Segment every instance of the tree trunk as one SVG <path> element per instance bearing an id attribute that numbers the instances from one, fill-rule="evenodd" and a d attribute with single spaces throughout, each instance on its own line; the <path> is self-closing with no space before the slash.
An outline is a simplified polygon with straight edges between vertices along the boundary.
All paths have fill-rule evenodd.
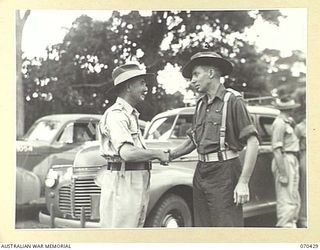
<path id="1" fill-rule="evenodd" d="M 24 133 L 25 116 L 24 101 L 24 92 L 21 68 L 22 70 L 22 50 L 21 46 L 22 38 L 22 34 L 24 25 L 27 19 L 30 14 L 30 10 L 27 10 L 24 14 L 23 18 L 20 18 L 20 12 L 18 9 L 16 12 L 16 137 L 20 137 L 25 134 Z"/>

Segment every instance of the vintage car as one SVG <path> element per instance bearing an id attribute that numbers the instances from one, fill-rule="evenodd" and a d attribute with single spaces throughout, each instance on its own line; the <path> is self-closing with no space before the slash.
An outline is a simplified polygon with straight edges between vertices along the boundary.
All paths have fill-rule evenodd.
<path id="1" fill-rule="evenodd" d="M 40 222 L 55 227 L 99 227 L 99 211 L 100 189 L 95 183 L 95 177 L 98 171 L 107 163 L 99 154 L 99 147 L 98 143 L 93 144 L 83 148 L 78 152 L 72 164 L 53 164 L 46 178 L 46 197 L 47 211 L 41 211 L 39 215 Z M 151 172 L 151 197 L 149 202 L 145 227 L 189 227 L 193 225 L 192 210 L 192 179 L 197 160 L 196 150 L 189 154 L 176 159 L 167 166 L 163 166 L 155 160 Z M 253 121 L 259 132 L 261 141 L 258 158 L 250 183 L 250 192 L 251 201 L 244 205 L 244 214 L 246 218 L 254 216 L 267 214 L 275 211 L 276 204 L 275 199 L 274 182 L 271 170 L 272 153 L 271 146 L 271 125 L 279 111 L 269 107 L 248 106 Z M 194 107 L 187 107 L 172 110 L 159 114 L 153 118 L 145 134 L 147 147 L 169 149 L 178 145 L 187 138 L 186 131 L 192 126 L 192 116 L 194 112 Z M 240 157 L 242 161 L 245 152 L 241 151 Z"/>
<path id="2" fill-rule="evenodd" d="M 51 165 L 54 160 L 54 155 L 63 152 L 65 159 L 69 159 L 67 162 L 73 161 L 74 157 L 80 146 L 88 143 L 97 140 L 96 133 L 96 124 L 99 122 L 101 115 L 81 114 L 56 114 L 42 117 L 35 122 L 23 137 L 16 141 L 16 204 L 21 205 L 33 203 L 44 203 L 44 186 L 45 178 Z"/>
<path id="3" fill-rule="evenodd" d="M 44 193 L 45 187 L 45 178 L 49 169 L 53 162 L 57 163 L 57 153 L 59 156 L 58 160 L 60 164 L 68 164 L 72 163 L 77 152 L 83 147 L 97 140 L 97 124 L 101 118 L 101 115 L 95 114 L 55 114 L 42 117 L 35 122 L 23 137 L 16 141 L 16 201 L 17 207 L 22 208 L 31 205 L 45 205 Z M 139 119 L 139 124 L 143 134 L 145 129 L 149 123 Z"/>

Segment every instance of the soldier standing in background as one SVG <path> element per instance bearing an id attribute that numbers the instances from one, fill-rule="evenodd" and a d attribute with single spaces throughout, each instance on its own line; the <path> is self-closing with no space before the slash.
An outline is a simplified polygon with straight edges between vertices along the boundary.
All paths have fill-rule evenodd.
<path id="1" fill-rule="evenodd" d="M 273 104 L 276 108 L 280 110 L 280 113 L 273 123 L 272 126 L 272 146 L 274 157 L 272 164 L 272 170 L 275 181 L 275 187 L 277 203 L 277 222 L 276 226 L 279 227 L 295 228 L 298 220 L 298 216 L 300 208 L 300 197 L 298 188 L 299 184 L 299 163 L 298 159 L 299 145 L 299 141 L 292 126 L 292 121 L 290 118 L 291 112 L 301 105 L 295 103 L 294 100 L 287 97 L 283 97 L 276 100 Z"/>
<path id="2" fill-rule="evenodd" d="M 306 228 L 307 228 L 307 195 L 306 184 L 307 186 L 306 179 L 306 118 L 304 118 L 295 128 L 295 132 L 299 140 L 300 144 L 299 160 L 300 164 L 300 176 L 299 189 L 301 200 L 301 206 L 299 215 L 299 219 L 298 223 L 299 227 Z"/>

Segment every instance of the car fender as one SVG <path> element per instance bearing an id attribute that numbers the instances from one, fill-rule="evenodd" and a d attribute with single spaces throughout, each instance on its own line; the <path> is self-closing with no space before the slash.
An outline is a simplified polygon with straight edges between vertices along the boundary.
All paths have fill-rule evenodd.
<path id="1" fill-rule="evenodd" d="M 40 180 L 37 175 L 20 167 L 16 167 L 16 204 L 21 205 L 30 202 L 38 200 L 40 198 L 41 188 L 41 184 Z"/>
<path id="2" fill-rule="evenodd" d="M 168 166 L 162 166 L 159 164 L 154 164 L 153 169 L 151 173 L 150 199 L 148 207 L 148 213 L 153 209 L 162 196 L 168 193 L 168 192 L 181 193 L 182 198 L 188 198 L 186 199 L 192 198 L 192 182 L 194 170 L 180 166 L 179 164 L 171 164 Z"/>

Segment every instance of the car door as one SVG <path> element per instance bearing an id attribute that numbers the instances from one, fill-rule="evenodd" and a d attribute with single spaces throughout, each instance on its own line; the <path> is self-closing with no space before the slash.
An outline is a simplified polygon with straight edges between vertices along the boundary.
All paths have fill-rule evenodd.
<path id="1" fill-rule="evenodd" d="M 52 164 L 72 164 L 75 156 L 79 149 L 87 142 L 96 140 L 96 125 L 99 121 L 91 120 L 79 120 L 77 121 L 69 121 L 65 124 L 60 133 L 52 144 L 50 151 L 50 155 L 33 169 L 33 172 L 40 178 L 41 182 L 44 182 L 45 177 L 49 169 Z"/>
<path id="2" fill-rule="evenodd" d="M 172 132 L 169 139 L 174 146 L 175 147 L 179 145 L 188 139 L 187 132 L 192 126 L 193 115 L 191 114 L 179 114 L 175 121 Z M 196 150 L 193 150 L 192 152 L 186 155 L 180 157 L 174 161 L 172 165 L 183 165 L 183 166 L 194 170 L 196 166 L 198 160 L 198 156 Z"/>
<path id="3" fill-rule="evenodd" d="M 273 176 L 271 170 L 271 165 L 273 157 L 272 149 L 271 144 L 271 137 L 272 133 L 271 128 L 273 122 L 276 116 L 269 115 L 255 114 L 254 117 L 254 122 L 258 131 L 260 139 L 260 143 L 258 155 L 254 170 L 250 180 L 250 202 L 246 208 L 246 217 L 270 212 L 274 211 L 275 207 L 275 192 L 274 181 Z"/>

